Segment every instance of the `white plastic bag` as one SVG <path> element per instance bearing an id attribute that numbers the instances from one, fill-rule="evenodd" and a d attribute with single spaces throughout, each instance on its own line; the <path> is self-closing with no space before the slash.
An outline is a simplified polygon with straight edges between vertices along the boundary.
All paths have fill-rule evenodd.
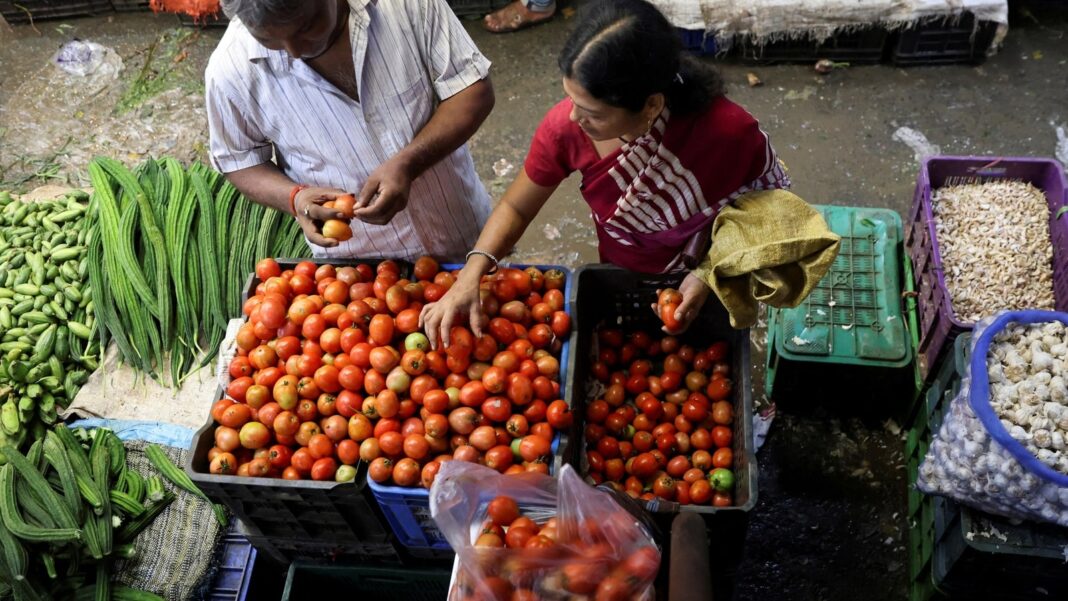
<path id="1" fill-rule="evenodd" d="M 1062 436 L 1059 442 L 1060 449 L 1046 448 L 1053 441 L 1035 440 L 1036 432 L 1049 432 L 1042 427 L 1053 413 L 1068 415 L 1068 400 L 1059 389 L 1063 383 L 1046 384 L 1062 373 L 1068 378 L 1068 353 L 1057 347 L 1052 354 L 1040 349 L 1050 347 L 1048 341 L 1032 340 L 1022 344 L 1031 345 L 1018 358 L 1007 359 L 1001 346 L 993 358 L 988 357 L 992 345 L 1018 339 L 1026 334 L 1030 324 L 1053 324 L 1033 335 L 1050 341 L 1064 339 L 1064 324 L 1068 324 L 1068 314 L 1044 311 L 1008 311 L 977 324 L 972 341 L 972 355 L 958 395 L 952 402 L 919 470 L 917 486 L 923 492 L 945 496 L 989 513 L 1014 518 L 1050 522 L 1068 526 L 1068 475 L 1055 468 L 1066 464 L 1060 458 L 1068 456 Z M 1024 443 L 1041 446 L 1041 460 Z M 1012 411 L 1012 420 L 999 418 L 999 411 Z M 1003 359 L 1015 365 L 1010 369 L 1003 369 Z"/>
<path id="2" fill-rule="evenodd" d="M 507 476 L 480 465 L 459 461 L 445 461 L 430 491 L 430 509 L 435 522 L 457 554 L 460 570 L 455 587 L 450 593 L 449 600 L 510 598 L 535 596 L 540 599 L 574 599 L 613 594 L 636 601 L 647 601 L 653 598 L 652 581 L 659 569 L 660 553 L 647 529 L 626 509 L 617 503 L 611 492 L 592 488 L 568 465 L 563 466 L 558 479 L 533 472 Z M 543 528 L 534 538 L 544 533 L 554 544 L 517 548 L 474 543 L 496 527 L 487 521 L 490 503 L 502 495 L 517 502 L 522 514 Z"/>

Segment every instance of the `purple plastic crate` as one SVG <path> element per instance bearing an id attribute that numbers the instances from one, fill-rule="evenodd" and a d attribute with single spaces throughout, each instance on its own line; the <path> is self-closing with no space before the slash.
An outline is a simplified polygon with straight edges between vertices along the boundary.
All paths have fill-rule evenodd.
<path id="1" fill-rule="evenodd" d="M 920 341 L 918 358 L 920 373 L 924 379 L 937 368 L 939 362 L 958 334 L 972 329 L 975 324 L 959 321 L 954 313 L 944 277 L 931 200 L 931 190 L 948 185 L 1009 179 L 1030 182 L 1045 193 L 1050 211 L 1050 228 L 1053 256 L 1054 296 L 1057 311 L 1068 311 L 1068 221 L 1056 218 L 1058 210 L 1068 202 L 1068 183 L 1061 165 L 1053 159 L 1017 157 L 931 157 L 924 161 L 919 175 L 905 240 L 906 249 L 913 263 L 919 318 Z"/>

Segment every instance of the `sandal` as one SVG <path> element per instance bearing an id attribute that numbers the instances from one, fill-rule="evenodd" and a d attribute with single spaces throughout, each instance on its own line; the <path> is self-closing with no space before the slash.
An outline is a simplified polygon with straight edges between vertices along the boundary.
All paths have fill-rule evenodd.
<path id="1" fill-rule="evenodd" d="M 554 2 L 549 6 L 549 10 L 543 12 L 530 10 L 522 0 L 517 0 L 502 8 L 485 16 L 482 24 L 484 29 L 493 33 L 510 33 L 549 21 L 555 13 L 556 6 Z"/>

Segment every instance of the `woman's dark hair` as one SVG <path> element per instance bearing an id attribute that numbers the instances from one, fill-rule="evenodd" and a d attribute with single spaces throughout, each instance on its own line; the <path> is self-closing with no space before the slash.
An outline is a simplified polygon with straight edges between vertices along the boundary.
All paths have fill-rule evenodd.
<path id="1" fill-rule="evenodd" d="M 718 72 L 682 51 L 680 40 L 676 30 L 656 7 L 644 0 L 594 0 L 580 10 L 581 18 L 561 51 L 558 65 L 565 76 L 574 80 L 600 101 L 635 112 L 641 111 L 650 95 L 664 93 L 668 107 L 677 114 L 690 114 L 704 109 L 716 98 L 725 93 L 725 85 Z"/>

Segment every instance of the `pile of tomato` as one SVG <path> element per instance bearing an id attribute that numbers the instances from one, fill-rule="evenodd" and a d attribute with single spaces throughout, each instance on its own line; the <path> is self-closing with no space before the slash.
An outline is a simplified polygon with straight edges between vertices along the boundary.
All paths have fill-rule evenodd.
<path id="1" fill-rule="evenodd" d="M 650 499 L 656 497 L 685 504 L 731 506 L 734 483 L 732 443 L 733 407 L 729 399 L 732 391 L 728 344 L 718 340 L 702 350 L 681 342 L 676 336 L 657 338 L 640 331 L 625 335 L 620 329 L 604 328 L 597 331 L 597 353 L 591 373 L 604 387 L 603 394 L 587 404 L 585 434 L 588 475 L 596 484 L 606 482 L 635 498 Z"/>
<path id="2" fill-rule="evenodd" d="M 482 463 L 503 473 L 548 472 L 554 433 L 571 426 L 571 412 L 560 396 L 559 351 L 572 326 L 564 307 L 565 274 L 559 270 L 505 268 L 482 280 L 482 307 L 490 319 L 487 333 L 477 340 L 467 326 L 452 327 L 449 347 L 433 349 L 418 324 L 422 305 L 439 300 L 455 280 L 455 274 L 442 270 L 431 257 L 416 260 L 411 278 L 402 278 L 400 266 L 394 261 L 338 267 L 306 261 L 284 271 L 274 259 L 262 259 L 255 268 L 259 284 L 243 307 L 248 319 L 236 336 L 237 354 L 228 367 L 232 379 L 225 396 L 212 406 L 215 445 L 208 454 L 211 474 L 345 481 L 355 478 L 358 461 L 369 463 L 368 474 L 376 482 L 429 488 L 442 462 L 451 459 Z"/>
<path id="3" fill-rule="evenodd" d="M 621 601 L 639 598 L 654 580 L 660 566 L 660 553 L 649 541 L 619 540 L 622 533 L 635 531 L 634 518 L 621 508 L 617 511 L 565 525 L 554 516 L 540 524 L 521 514 L 518 503 L 509 496 L 497 496 L 487 506 L 488 516 L 474 545 L 476 552 L 474 568 L 479 572 L 478 584 L 473 581 L 469 570 L 461 570 L 450 601 L 481 599 L 502 599 L 516 601 L 573 598 L 574 594 L 593 601 Z"/>

